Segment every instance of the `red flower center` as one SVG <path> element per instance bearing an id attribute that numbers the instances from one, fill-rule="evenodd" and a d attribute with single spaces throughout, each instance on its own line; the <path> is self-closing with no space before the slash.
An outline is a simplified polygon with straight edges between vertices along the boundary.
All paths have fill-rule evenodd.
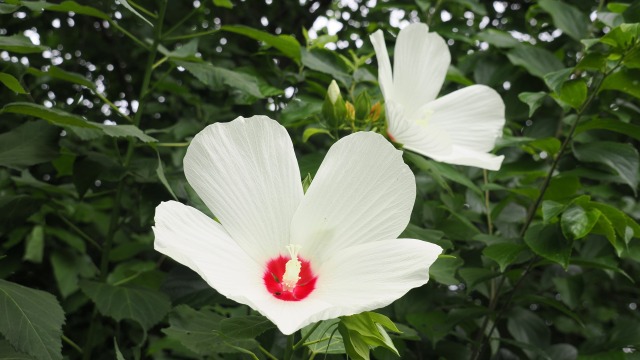
<path id="1" fill-rule="evenodd" d="M 268 291 L 276 298 L 286 301 L 299 301 L 307 297 L 315 288 L 317 276 L 312 272 L 309 261 L 299 257 L 298 258 L 301 263 L 301 267 L 298 281 L 293 289 L 287 290 L 283 283 L 283 278 L 286 268 L 287 263 L 292 257 L 281 255 L 268 261 L 263 278 L 264 283 Z"/>

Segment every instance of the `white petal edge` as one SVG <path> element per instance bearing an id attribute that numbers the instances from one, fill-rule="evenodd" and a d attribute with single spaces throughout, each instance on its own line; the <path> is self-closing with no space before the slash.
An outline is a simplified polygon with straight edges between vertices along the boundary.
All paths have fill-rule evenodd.
<path id="1" fill-rule="evenodd" d="M 472 85 L 446 95 L 426 105 L 433 112 L 428 124 L 444 129 L 450 136 L 454 145 L 478 152 L 487 152 L 493 149 L 497 139 L 502 136 L 502 132 L 505 122 L 505 106 L 501 97 L 495 90 L 483 85 Z"/>
<path id="2" fill-rule="evenodd" d="M 374 48 L 378 65 L 378 79 L 384 98 L 388 101 L 393 99 L 393 80 L 391 64 L 382 30 L 378 30 L 370 36 L 370 40 Z"/>
<path id="3" fill-rule="evenodd" d="M 395 239 L 369 243 L 361 244 L 342 250 L 320 265 L 316 291 L 319 298 L 340 307 L 340 316 L 349 315 L 384 307 L 406 294 L 410 289 L 424 285 L 429 279 L 429 269 L 442 251 L 441 247 L 428 242 L 412 239 Z"/>
<path id="4" fill-rule="evenodd" d="M 194 137 L 188 149 L 184 161 L 184 172 L 190 184 L 240 247 L 259 263 L 264 263 L 270 258 L 278 254 L 286 252 L 285 246 L 289 243 L 289 234 L 291 219 L 303 196 L 300 174 L 291 140 L 285 128 L 273 120 L 265 116 L 255 116 L 250 118 L 238 118 L 231 122 L 211 124 Z"/>
<path id="5" fill-rule="evenodd" d="M 406 114 L 409 118 L 415 117 L 414 113 L 423 105 L 435 99 L 443 84 L 451 59 L 449 48 L 443 38 L 436 33 L 429 33 L 427 24 L 415 23 L 402 29 L 397 37 L 394 54 L 393 77 L 394 85 L 393 100 L 404 106 Z"/>
<path id="6" fill-rule="evenodd" d="M 434 160 L 450 164 L 457 165 L 471 166 L 494 171 L 498 171 L 501 167 L 504 157 L 503 155 L 498 156 L 490 153 L 480 152 L 468 149 L 455 145 L 454 145 L 450 154 L 442 155 L 427 154 L 420 151 L 420 149 L 416 149 L 409 147 L 404 147 L 408 150 L 430 157 Z"/>
<path id="7" fill-rule="evenodd" d="M 251 259 L 231 238 L 222 226 L 198 210 L 174 201 L 162 202 L 156 209 L 154 232 L 155 236 L 154 245 L 155 249 L 182 264 L 190 268 L 201 276 L 215 289 L 221 294 L 237 302 L 246 303 L 244 291 L 250 289 L 264 287 L 262 283 L 262 267 Z"/>
<path id="8" fill-rule="evenodd" d="M 301 245 L 300 255 L 317 263 L 333 256 L 344 248 L 360 243 L 377 241 L 397 237 L 404 229 L 408 223 L 415 199 L 416 190 L 415 177 L 403 160 L 401 151 L 396 149 L 380 135 L 370 132 L 358 132 L 341 139 L 331 147 L 303 199 L 293 218 L 291 238 L 292 243 Z"/>

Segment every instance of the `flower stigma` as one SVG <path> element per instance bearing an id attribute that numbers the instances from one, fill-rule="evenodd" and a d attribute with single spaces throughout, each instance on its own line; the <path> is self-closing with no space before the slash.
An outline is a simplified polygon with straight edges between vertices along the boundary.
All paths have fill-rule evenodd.
<path id="1" fill-rule="evenodd" d="M 298 258 L 298 254 L 300 247 L 300 245 L 291 244 L 286 247 L 292 259 L 286 262 L 285 268 L 285 272 L 283 276 L 283 288 L 285 291 L 289 291 L 293 290 L 300 279 L 299 275 L 301 270 L 301 262 Z"/>

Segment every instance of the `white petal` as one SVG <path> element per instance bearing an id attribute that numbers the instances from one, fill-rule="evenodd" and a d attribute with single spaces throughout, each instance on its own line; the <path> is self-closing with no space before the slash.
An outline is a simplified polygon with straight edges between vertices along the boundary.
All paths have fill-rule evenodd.
<path id="1" fill-rule="evenodd" d="M 209 126 L 202 131 L 192 140 L 184 160 L 185 175 L 191 185 L 240 247 L 259 263 L 263 263 L 276 254 L 285 251 L 285 247 L 289 242 L 289 233 L 292 216 L 303 195 L 300 176 L 291 140 L 286 130 L 275 121 L 265 116 L 255 116 L 247 119 L 240 117 L 230 123 L 217 123 Z"/>
<path id="2" fill-rule="evenodd" d="M 428 123 L 424 126 L 420 125 L 416 120 L 411 120 L 406 117 L 403 107 L 393 101 L 389 101 L 385 103 L 388 126 L 388 133 L 396 143 L 403 144 L 404 148 L 412 150 L 419 149 L 419 151 L 413 150 L 428 156 L 431 154 L 450 154 L 452 150 L 452 141 L 448 133 L 439 127 Z"/>
<path id="3" fill-rule="evenodd" d="M 193 208 L 174 201 L 162 202 L 156 209 L 155 222 L 153 229 L 155 235 L 154 248 L 178 262 L 190 268 L 196 272 L 221 294 L 241 303 L 246 303 L 245 294 L 245 289 L 264 288 L 262 284 L 262 267 L 251 259 L 231 238 L 220 225 L 199 211 Z"/>
<path id="4" fill-rule="evenodd" d="M 391 65 L 384 37 L 382 30 L 377 30 L 374 34 L 370 35 L 370 39 L 374 48 L 378 65 L 378 79 L 384 98 L 388 101 L 393 99 L 393 93 L 392 95 L 393 87 L 392 72 Z"/>
<path id="5" fill-rule="evenodd" d="M 402 29 L 399 34 L 395 46 L 393 71 L 394 85 L 394 95 L 393 99 L 403 105 L 407 116 L 414 117 L 413 112 L 418 110 L 423 105 L 436 98 L 443 84 L 451 59 L 448 47 L 443 39 L 437 33 L 429 33 L 427 25 L 420 23 L 414 23 Z"/>
<path id="6" fill-rule="evenodd" d="M 415 199 L 415 177 L 403 160 L 401 153 L 380 135 L 369 132 L 359 132 L 343 138 L 331 147 L 293 218 L 291 242 L 301 245 L 300 255 L 317 263 L 331 257 L 342 248 L 365 242 L 372 242 L 397 237 L 407 225 Z"/>
<path id="7" fill-rule="evenodd" d="M 429 268 L 437 258 L 442 250 L 439 246 L 423 241 L 411 239 L 395 239 L 357 245 L 338 252 L 320 266 L 318 271 L 319 275 L 316 285 L 317 296 L 324 301 L 340 306 L 341 315 L 348 315 L 376 309 L 388 305 L 405 294 L 411 289 L 425 284 L 429 279 Z"/>
<path id="8" fill-rule="evenodd" d="M 502 134 L 502 130 L 505 123 L 505 106 L 503 100 L 495 90 L 483 85 L 473 85 L 451 93 L 432 102 L 427 105 L 433 112 L 428 124 L 440 127 L 449 133 L 453 143 L 463 148 L 480 152 L 487 152 L 493 149 L 496 141 Z"/>
<path id="9" fill-rule="evenodd" d="M 460 165 L 471 166 L 495 171 L 499 170 L 504 159 L 503 155 L 498 156 L 493 154 L 472 150 L 454 144 L 452 153 L 445 155 L 439 155 L 431 156 L 434 160 L 451 164 Z M 420 152 L 412 149 L 408 149 L 416 152 Z"/>

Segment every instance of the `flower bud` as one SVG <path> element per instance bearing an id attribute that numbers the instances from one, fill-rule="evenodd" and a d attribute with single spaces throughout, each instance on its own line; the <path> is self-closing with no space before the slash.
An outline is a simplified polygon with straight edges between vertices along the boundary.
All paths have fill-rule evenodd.
<path id="1" fill-rule="evenodd" d="M 355 107 L 351 103 L 347 101 L 345 104 L 346 116 L 346 117 L 348 120 L 353 121 L 356 119 L 356 112 Z"/>
<path id="2" fill-rule="evenodd" d="M 370 98 L 366 90 L 360 93 L 356 98 L 355 105 L 355 111 L 357 119 L 365 119 L 369 113 L 371 109 L 371 102 Z"/>
<path id="3" fill-rule="evenodd" d="M 328 88 L 327 95 L 331 103 L 331 104 L 335 104 L 338 100 L 338 98 L 341 98 L 340 89 L 338 85 L 335 80 L 334 81 L 333 79 Z"/>
<path id="4" fill-rule="evenodd" d="M 373 122 L 378 121 L 381 115 L 382 108 L 380 104 L 380 102 L 376 102 L 371 108 L 369 115 L 370 118 Z"/>

